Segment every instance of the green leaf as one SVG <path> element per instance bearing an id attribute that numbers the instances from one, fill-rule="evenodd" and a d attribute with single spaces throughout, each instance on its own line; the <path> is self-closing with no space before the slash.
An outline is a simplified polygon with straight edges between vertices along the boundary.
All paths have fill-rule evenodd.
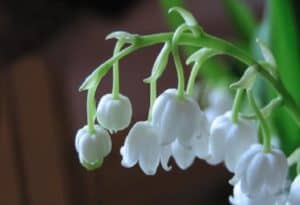
<path id="1" fill-rule="evenodd" d="M 281 79 L 288 90 L 298 103 L 300 103 L 299 80 L 300 72 L 300 68 L 299 37 L 299 31 L 296 29 L 298 28 L 295 19 L 295 13 L 292 7 L 292 0 L 267 0 L 270 8 L 271 22 L 271 43 Z M 281 136 L 283 148 L 287 154 L 293 150 L 300 145 L 300 130 L 296 123 L 290 118 L 285 110 L 281 110 L 281 112 L 277 114 L 277 126 L 282 136 Z"/>
<path id="2" fill-rule="evenodd" d="M 257 25 L 256 27 L 256 22 L 254 17 L 251 11 L 248 7 L 243 1 L 239 0 L 225 0 L 221 2 L 223 2 L 225 6 L 225 8 L 227 12 L 231 18 L 234 25 L 238 33 L 248 42 L 251 40 L 254 35 Z"/>

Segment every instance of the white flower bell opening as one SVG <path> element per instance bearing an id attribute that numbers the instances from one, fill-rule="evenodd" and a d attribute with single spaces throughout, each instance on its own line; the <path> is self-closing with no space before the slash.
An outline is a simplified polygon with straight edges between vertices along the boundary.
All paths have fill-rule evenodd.
<path id="1" fill-rule="evenodd" d="M 146 175 L 154 175 L 158 167 L 161 157 L 161 151 L 160 138 L 159 134 L 156 129 L 150 122 L 146 121 L 140 121 L 135 124 L 131 129 L 126 137 L 124 145 L 121 147 L 120 152 L 122 156 L 122 160 L 121 164 L 125 167 L 130 168 L 128 167 L 133 167 L 138 162 L 140 167 Z"/>
<path id="2" fill-rule="evenodd" d="M 161 137 L 160 144 L 165 145 L 172 143 L 176 138 L 184 146 L 191 147 L 193 138 L 202 136 L 202 132 L 205 132 L 206 126 L 206 120 L 205 116 L 200 109 L 198 104 L 192 97 L 188 96 L 184 96 L 182 99 L 177 96 L 177 89 L 168 89 L 157 98 L 153 106 L 152 111 L 152 122 L 155 127 L 157 127 L 160 133 Z"/>
<path id="3" fill-rule="evenodd" d="M 171 147 L 172 151 L 172 155 L 176 163 L 181 169 L 185 170 L 190 167 L 193 163 L 195 159 L 195 153 L 193 149 L 191 148 L 189 149 L 181 145 L 178 141 L 179 140 L 175 140 L 172 144 Z"/>
<path id="4" fill-rule="evenodd" d="M 257 128 L 254 122 L 247 120 L 243 119 L 239 119 L 237 123 L 232 122 L 231 110 L 222 115 L 216 118 L 212 123 L 210 131 L 209 150 L 211 157 L 207 160 L 211 164 L 216 164 L 220 163 L 224 160 L 226 168 L 230 171 L 233 172 L 237 163 L 239 159 L 246 150 L 253 144 L 257 142 Z"/>
<path id="5" fill-rule="evenodd" d="M 189 168 L 193 163 L 197 157 L 201 159 L 205 159 L 209 157 L 208 150 L 208 136 L 204 136 L 199 139 L 200 138 L 194 138 L 192 147 L 187 147 L 182 145 L 177 139 L 172 143 L 170 145 L 162 146 L 162 150 L 161 162 L 163 167 L 166 171 L 170 171 L 172 169 L 168 165 L 169 158 L 172 156 L 180 169 L 185 170 Z"/>
<path id="6" fill-rule="evenodd" d="M 105 157 L 111 152 L 112 145 L 110 136 L 105 129 L 98 125 L 95 125 L 95 132 L 93 133 L 89 133 L 87 125 L 79 130 L 78 131 L 76 135 L 75 142 L 75 146 L 76 150 L 78 153 L 79 159 L 81 163 L 85 168 L 89 169 L 93 169 L 97 168 L 101 166 Z"/>
<path id="7" fill-rule="evenodd" d="M 289 200 L 288 205 L 299 205 L 300 203 L 300 175 L 298 175 L 294 180 L 292 184 L 290 189 Z"/>
<path id="8" fill-rule="evenodd" d="M 239 161 L 236 167 L 235 174 L 235 178 L 241 181 L 241 188 L 242 192 L 246 194 L 250 197 L 253 197 L 257 195 L 262 192 L 265 192 L 269 194 L 274 194 L 282 192 L 286 184 L 286 180 L 288 168 L 287 160 L 283 152 L 278 149 L 273 149 L 268 153 L 263 152 L 263 146 L 259 144 L 255 144 L 250 147 L 242 156 Z"/>
<path id="9" fill-rule="evenodd" d="M 252 197 L 248 197 L 247 195 L 242 192 L 241 188 L 241 184 L 239 181 L 234 187 L 233 194 L 234 195 L 229 197 L 229 202 L 233 205 L 284 205 L 286 201 L 286 195 L 285 193 L 271 194 L 263 192 L 259 193 L 256 195 Z"/>
<path id="10" fill-rule="evenodd" d="M 113 98 L 113 94 L 105 94 L 100 100 L 97 109 L 97 119 L 100 125 L 107 129 L 112 133 L 122 130 L 128 127 L 130 123 L 132 116 L 132 106 L 130 101 L 129 98 L 123 95 L 119 94 L 117 98 Z"/>

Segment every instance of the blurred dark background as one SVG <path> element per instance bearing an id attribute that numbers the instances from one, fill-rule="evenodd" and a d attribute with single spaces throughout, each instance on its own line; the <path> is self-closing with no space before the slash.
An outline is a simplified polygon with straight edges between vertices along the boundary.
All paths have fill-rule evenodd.
<path id="1" fill-rule="evenodd" d="M 113 151 L 106 159 L 102 168 L 93 172 L 88 172 L 80 166 L 74 146 L 74 137 L 77 130 L 85 124 L 85 93 L 78 93 L 78 88 L 83 79 L 101 62 L 111 55 L 114 43 L 103 38 L 113 30 L 126 30 L 130 32 L 145 34 L 169 30 L 158 1 L 134 0 L 87 1 L 29 0 L 25 1 L 9 0 L 1 0 L 0 5 L 0 86 L 1 91 L 0 130 L 0 204 L 15 205 L 105 205 L 128 204 L 134 205 L 161 204 L 228 204 L 228 197 L 233 189 L 228 184 L 228 180 L 231 176 L 222 166 L 214 167 L 209 166 L 203 161 L 197 160 L 188 171 L 181 171 L 173 164 L 173 170 L 167 174 L 161 170 L 153 177 L 145 176 L 138 168 L 128 169 L 121 167 L 119 149 L 123 142 L 128 130 L 124 131 L 113 136 Z M 134 111 L 133 122 L 145 119 L 148 107 L 148 87 L 141 82 L 148 75 L 160 46 L 155 46 L 137 52 L 121 61 L 121 92 L 129 96 L 132 100 Z M 186 5 L 195 15 L 206 31 L 229 40 L 235 37 L 235 33 L 223 7 L 219 0 L 185 0 Z M 176 85 L 174 73 L 169 68 L 158 86 L 160 91 L 168 87 Z M 247 2 L 256 13 L 257 19 L 261 17 L 263 9 L 263 0 L 248 0 Z M 98 97 L 111 89 L 111 78 L 109 74 L 102 82 L 97 93 Z"/>

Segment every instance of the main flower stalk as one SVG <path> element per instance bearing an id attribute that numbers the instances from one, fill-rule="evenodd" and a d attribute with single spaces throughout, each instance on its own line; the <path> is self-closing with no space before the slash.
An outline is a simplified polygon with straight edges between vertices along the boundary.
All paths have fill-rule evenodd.
<path id="1" fill-rule="evenodd" d="M 283 98 L 283 102 L 285 106 L 289 112 L 294 118 L 298 125 L 300 125 L 300 108 L 294 99 L 283 84 L 280 79 L 276 79 L 257 61 L 248 54 L 231 43 L 203 32 L 199 37 L 195 37 L 191 34 L 187 33 L 182 34 L 177 41 L 177 46 L 181 46 L 204 47 L 212 48 L 237 59 L 245 64 L 249 66 L 254 65 L 257 72 L 261 74 L 276 90 Z M 97 81 L 106 75 L 116 61 L 118 61 L 131 53 L 142 48 L 151 46 L 157 44 L 163 43 L 172 40 L 173 32 L 167 32 L 158 34 L 142 35 L 136 36 L 134 42 L 129 46 L 118 53 L 99 66 L 83 83 L 79 90 L 82 91 L 94 86 Z"/>

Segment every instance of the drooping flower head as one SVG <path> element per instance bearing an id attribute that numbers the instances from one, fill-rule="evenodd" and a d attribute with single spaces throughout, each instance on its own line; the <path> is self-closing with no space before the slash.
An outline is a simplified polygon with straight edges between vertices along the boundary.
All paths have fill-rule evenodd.
<path id="1" fill-rule="evenodd" d="M 105 129 L 98 125 L 95 125 L 95 131 L 94 133 L 90 133 L 87 126 L 84 127 L 79 130 L 78 131 L 76 135 L 75 142 L 75 147 L 79 157 L 79 159 L 82 165 L 86 168 L 90 170 L 96 169 L 97 168 L 101 166 L 105 157 L 111 152 L 111 149 L 112 145 L 110 136 Z"/>
<path id="2" fill-rule="evenodd" d="M 120 150 L 122 156 L 122 160 L 121 164 L 125 167 L 133 167 L 138 162 L 140 167 L 146 175 L 153 175 L 155 174 L 159 164 L 161 156 L 161 151 L 160 138 L 159 134 L 155 128 L 149 121 L 145 121 L 138 122 L 132 127 L 127 136 L 124 144 Z"/>
<path id="3" fill-rule="evenodd" d="M 191 97 L 185 95 L 182 99 L 177 96 L 177 89 L 168 89 L 159 96 L 156 100 L 153 106 L 152 111 L 152 122 L 154 126 L 158 128 L 161 136 L 160 142 L 163 146 L 171 143 L 177 139 L 183 145 L 188 147 L 192 145 L 193 138 L 198 137 L 202 137 L 202 133 L 207 131 L 207 127 L 206 120 L 205 116 L 200 109 L 196 101 Z"/>
<path id="4" fill-rule="evenodd" d="M 263 152 L 263 146 L 259 144 L 253 145 L 243 154 L 238 163 L 235 170 L 235 178 L 241 181 L 241 191 L 251 197 L 253 197 L 259 194 L 264 192 L 268 194 L 274 194 L 282 192 L 286 184 L 286 180 L 288 168 L 287 160 L 284 154 L 281 150 L 277 149 L 273 149 L 268 153 Z"/>
<path id="5" fill-rule="evenodd" d="M 243 119 L 239 119 L 236 123 L 233 122 L 231 116 L 231 111 L 230 111 L 216 118 L 212 123 L 210 131 L 210 138 L 209 142 L 210 146 L 210 159 L 207 161 L 212 164 L 217 164 L 224 161 L 225 165 L 229 171 L 233 172 L 235 168 L 236 164 L 243 153 L 253 144 L 257 142 L 257 129 L 255 123 L 251 121 Z"/>
<path id="6" fill-rule="evenodd" d="M 132 106 L 130 101 L 128 97 L 125 96 L 120 94 L 117 98 L 113 98 L 113 94 L 105 94 L 100 100 L 97 109 L 97 119 L 100 125 L 107 129 L 112 133 L 117 131 L 122 130 L 128 127 L 130 123 L 132 116 Z"/>

